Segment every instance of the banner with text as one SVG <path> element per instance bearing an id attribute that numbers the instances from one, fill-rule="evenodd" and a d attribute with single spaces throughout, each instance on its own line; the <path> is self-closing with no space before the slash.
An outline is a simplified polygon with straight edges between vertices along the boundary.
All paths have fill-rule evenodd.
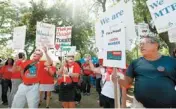
<path id="1" fill-rule="evenodd" d="M 102 15 L 96 23 L 95 25 L 96 43 L 97 48 L 99 48 L 101 52 L 102 51 L 104 47 L 103 47 L 101 43 L 102 43 L 103 38 L 105 35 L 105 33 L 107 26 L 113 26 L 108 24 L 114 24 L 112 25 L 117 26 L 121 24 L 122 23 L 124 24 L 126 29 L 125 28 L 126 38 L 126 48 L 127 50 L 131 50 L 132 45 L 135 43 L 136 36 L 135 27 L 133 11 L 133 7 L 132 0 L 127 1 L 127 3 L 122 0 L 116 5 L 109 9 L 104 13 Z"/>
<path id="2" fill-rule="evenodd" d="M 143 23 L 139 23 L 137 26 L 138 32 L 138 36 L 141 37 L 148 36 L 150 31 L 149 28 L 148 24 Z"/>
<path id="3" fill-rule="evenodd" d="M 126 36 L 125 32 L 125 28 L 124 25 L 117 25 L 109 24 L 111 25 L 107 28 L 106 29 L 105 33 L 104 40 L 105 49 L 103 55 L 104 53 L 103 64 L 105 66 L 112 67 L 116 67 L 125 69 L 126 67 L 126 48 L 125 50 L 126 41 L 125 36 Z"/>
<path id="4" fill-rule="evenodd" d="M 13 31 L 13 49 L 16 50 L 23 50 L 25 46 L 25 42 L 26 32 L 26 26 L 22 26 L 18 27 L 15 27 Z"/>
<path id="5" fill-rule="evenodd" d="M 54 46 L 55 34 L 55 25 L 45 23 L 39 22 L 37 22 L 36 33 L 36 47 L 48 46 L 46 47 L 51 48 L 55 47 Z"/>
<path id="6" fill-rule="evenodd" d="M 66 26 L 68 27 L 57 27 L 56 30 L 56 38 L 55 43 L 60 45 L 61 46 L 70 46 L 71 44 L 71 39 L 72 27 L 70 26 Z"/>
<path id="7" fill-rule="evenodd" d="M 159 33 L 165 32 L 171 29 L 176 27 L 176 19 L 175 21 L 176 15 L 176 0 L 148 0 L 147 3 L 149 10 L 155 25 L 158 32 Z"/>

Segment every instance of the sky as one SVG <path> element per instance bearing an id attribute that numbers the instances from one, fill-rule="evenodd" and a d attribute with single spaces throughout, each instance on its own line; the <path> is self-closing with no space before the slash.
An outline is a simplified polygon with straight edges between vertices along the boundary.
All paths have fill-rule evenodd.
<path id="1" fill-rule="evenodd" d="M 29 2 L 32 0 L 11 0 L 10 0 L 12 4 L 16 5 L 17 6 L 21 5 L 19 4 L 22 3 L 26 5 L 26 6 L 30 6 Z M 48 6 L 54 5 L 53 4 L 57 1 L 55 0 L 46 0 Z M 35 2 L 41 1 L 39 0 L 33 0 Z"/>

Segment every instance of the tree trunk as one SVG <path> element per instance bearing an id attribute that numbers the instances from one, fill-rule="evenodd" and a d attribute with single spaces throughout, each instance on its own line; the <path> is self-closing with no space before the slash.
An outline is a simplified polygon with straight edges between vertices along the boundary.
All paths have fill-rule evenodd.
<path id="1" fill-rule="evenodd" d="M 105 2 L 102 2 L 103 13 L 104 12 L 106 11 L 106 0 L 103 1 Z"/>
<path id="2" fill-rule="evenodd" d="M 81 49 L 80 51 L 79 54 L 80 52 L 80 57 L 83 58 L 84 57 L 84 53 Z"/>
<path id="3" fill-rule="evenodd" d="M 164 40 L 167 45 L 169 49 L 169 52 L 172 57 L 173 53 L 172 53 L 175 48 L 176 50 L 176 44 L 174 43 L 170 43 L 169 40 L 168 32 L 164 32 L 166 33 L 162 33 L 158 36 L 160 36 L 162 40 Z"/>

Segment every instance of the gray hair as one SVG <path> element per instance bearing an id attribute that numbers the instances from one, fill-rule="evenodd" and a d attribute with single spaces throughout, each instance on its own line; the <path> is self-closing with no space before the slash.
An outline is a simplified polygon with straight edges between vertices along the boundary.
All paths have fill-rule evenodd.
<path id="1" fill-rule="evenodd" d="M 146 38 L 150 40 L 150 43 L 157 43 L 158 45 L 158 51 L 160 48 L 160 42 L 158 38 L 156 37 L 148 36 L 144 36 L 140 38 L 142 39 Z"/>

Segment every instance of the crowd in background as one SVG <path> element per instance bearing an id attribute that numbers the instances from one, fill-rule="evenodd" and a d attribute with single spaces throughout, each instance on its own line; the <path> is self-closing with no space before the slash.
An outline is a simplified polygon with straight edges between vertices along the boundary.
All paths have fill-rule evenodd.
<path id="1" fill-rule="evenodd" d="M 95 64 L 92 61 L 90 55 L 84 55 L 85 63 L 81 63 L 80 61 L 75 61 L 73 55 L 67 56 L 63 61 L 59 56 L 60 62 L 59 69 L 56 65 L 51 59 L 47 53 L 47 48 L 40 49 L 36 49 L 31 60 L 27 60 L 24 53 L 19 53 L 13 58 L 8 58 L 4 64 L 0 68 L 0 82 L 1 88 L 0 92 L 2 100 L 2 105 L 8 105 L 9 108 L 24 108 L 27 102 L 29 108 L 38 108 L 43 101 L 43 96 L 45 96 L 46 102 L 46 108 L 50 107 L 51 92 L 55 90 L 55 82 L 59 87 L 59 100 L 61 103 L 63 108 L 75 108 L 76 104 L 80 104 L 82 96 L 90 96 L 92 87 L 95 87 L 98 94 L 97 104 L 99 102 L 100 107 L 109 108 L 114 108 L 115 104 L 114 83 L 118 82 L 120 85 L 121 94 L 120 97 L 121 108 L 126 108 L 127 90 L 135 79 L 133 107 L 175 107 L 175 99 L 169 95 L 165 95 L 159 88 L 166 91 L 170 92 L 174 97 L 176 94 L 173 87 L 172 90 L 172 84 L 174 87 L 175 74 L 176 62 L 174 58 L 176 57 L 176 50 L 173 51 L 173 58 L 169 56 L 163 56 L 159 54 L 159 42 L 152 38 L 148 37 L 142 39 L 140 45 L 142 57 L 132 62 L 129 66 L 127 64 L 127 69 L 117 69 L 118 74 L 114 73 L 114 69 L 111 67 L 103 67 L 103 59 L 99 59 L 99 62 Z M 46 61 L 40 61 L 44 53 L 46 56 Z M 166 74 L 165 70 L 169 70 L 170 75 Z M 163 86 L 159 85 L 158 81 L 163 82 Z M 11 95 L 7 96 L 8 90 L 9 90 Z M 160 99 L 163 95 L 167 99 Z M 151 90 L 145 89 L 149 86 Z M 165 85 L 171 88 L 162 87 Z M 120 79 L 122 74 L 124 79 Z M 156 81 L 149 84 L 148 83 L 152 81 Z M 142 94 L 141 91 L 147 92 Z M 162 81 L 164 77 L 165 81 Z M 170 66 L 167 64 L 170 63 Z M 152 87 L 150 86 L 155 85 Z"/>

